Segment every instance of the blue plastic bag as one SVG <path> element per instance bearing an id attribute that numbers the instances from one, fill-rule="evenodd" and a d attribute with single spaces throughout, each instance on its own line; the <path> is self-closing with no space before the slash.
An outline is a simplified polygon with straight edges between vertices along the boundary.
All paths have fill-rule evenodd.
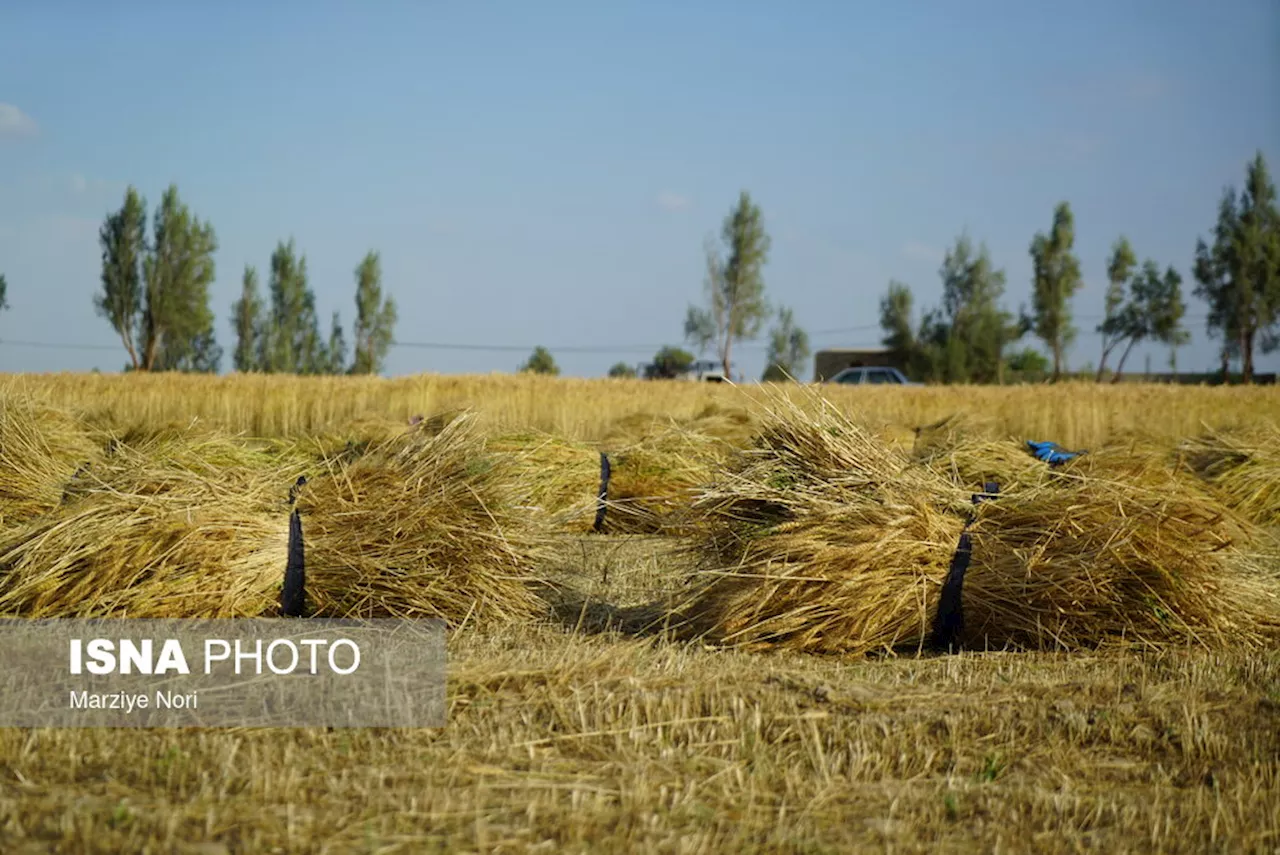
<path id="1" fill-rule="evenodd" d="M 1047 463 L 1051 466 L 1058 466 L 1086 453 L 1082 451 L 1067 451 L 1060 448 L 1056 443 L 1048 442 L 1027 441 L 1027 445 L 1031 454 L 1040 460 Z"/>

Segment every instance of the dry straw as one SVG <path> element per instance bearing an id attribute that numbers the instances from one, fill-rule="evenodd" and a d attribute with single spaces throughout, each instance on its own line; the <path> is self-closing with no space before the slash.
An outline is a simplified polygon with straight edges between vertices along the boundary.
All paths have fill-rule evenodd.
<path id="1" fill-rule="evenodd" d="M 677 601 L 672 621 L 680 631 L 716 642 L 756 648 L 776 646 L 815 652 L 861 653 L 918 640 L 964 521 L 947 507 L 963 508 L 966 495 L 926 469 L 910 467 L 906 452 L 884 443 L 831 407 L 812 418 L 784 401 L 773 418 L 766 419 L 753 446 L 735 456 L 717 483 L 704 490 L 696 505 L 700 526 L 694 546 L 705 569 Z"/>
<path id="2" fill-rule="evenodd" d="M 930 470 L 967 489 L 980 491 L 987 482 L 996 481 L 1005 492 L 1042 482 L 1046 472 L 1045 464 L 1028 454 L 1022 440 L 1001 432 L 994 421 L 964 413 L 958 413 L 938 422 L 917 428 L 911 456 Z"/>
<path id="3" fill-rule="evenodd" d="M 306 449 L 311 459 L 318 464 L 337 458 L 353 458 L 364 453 L 377 444 L 387 442 L 404 435 L 414 428 L 407 422 L 372 416 L 345 421 L 338 427 L 318 433 L 301 441 L 301 446 Z M 425 425 L 418 425 L 416 430 L 425 430 Z"/>
<path id="4" fill-rule="evenodd" d="M 722 643 L 832 653 L 860 653 L 921 645 L 926 641 L 959 531 L 972 509 L 966 489 L 827 407 L 810 416 L 784 404 L 767 420 L 754 448 L 737 456 L 718 483 L 704 491 L 696 506 L 703 516 L 695 544 L 704 569 L 677 600 L 671 620 L 683 633 Z M 1025 480 L 1015 492 L 983 505 L 973 531 L 974 557 L 964 585 L 965 641 L 974 646 L 1080 649 L 1119 641 L 1251 645 L 1273 638 L 1280 609 L 1273 576 L 1247 547 L 1257 531 L 1201 493 L 1170 490 L 1171 471 L 1140 456 L 1107 455 L 1081 459 L 1073 466 Z"/>
<path id="5" fill-rule="evenodd" d="M 600 453 L 589 444 L 572 442 L 539 432 L 501 434 L 491 438 L 486 443 L 487 450 L 507 464 L 520 483 L 526 486 L 525 509 L 542 516 L 549 527 L 570 532 L 583 533 L 591 530 L 596 510 L 600 476 Z"/>
<path id="6" fill-rule="evenodd" d="M 198 430 L 185 437 L 180 430 L 164 429 L 145 436 L 137 433 L 108 439 L 102 458 L 80 474 L 64 505 L 5 534 L 0 541 L 0 613 L 29 616 L 230 617 L 261 615 L 274 607 L 286 555 L 287 515 L 284 498 L 297 464 L 270 457 L 236 438 Z"/>
<path id="7" fill-rule="evenodd" d="M 580 534 L 593 529 L 597 510 L 601 470 L 600 455 L 602 450 L 609 456 L 611 473 L 603 532 L 609 534 L 680 534 L 698 486 L 710 479 L 716 467 L 728 454 L 729 446 L 725 441 L 686 429 L 674 423 L 653 422 L 630 444 L 595 446 L 536 432 L 500 434 L 487 440 L 487 449 L 510 462 L 528 488 L 528 510 L 544 517 L 553 529 Z"/>
<path id="8" fill-rule="evenodd" d="M 689 418 L 675 418 L 648 412 L 639 412 L 617 419 L 599 438 L 604 448 L 621 448 L 638 444 L 646 440 L 674 432 L 713 438 L 732 446 L 742 446 L 748 443 L 756 432 L 756 414 L 747 406 L 751 403 L 743 396 L 744 406 L 727 406 L 715 401 L 708 402 Z M 662 388 L 672 388 L 667 384 L 662 384 Z"/>
<path id="9" fill-rule="evenodd" d="M 411 431 L 373 445 L 365 453 L 331 461 L 327 470 L 309 482 L 299 494 L 306 550 L 308 594 L 317 615 L 344 617 L 437 617 L 455 628 L 465 623 L 528 619 L 544 609 L 536 591 L 543 536 L 539 517 L 525 510 L 530 487 L 510 460 L 487 451 L 472 415 L 464 413 L 437 432 Z"/>
<path id="10" fill-rule="evenodd" d="M 1178 462 L 1186 466 L 1214 489 L 1224 502 L 1259 524 L 1280 528 L 1280 426 L 1273 424 L 1246 430 L 1212 431 L 1181 443 L 1177 450 Z"/>
<path id="11" fill-rule="evenodd" d="M 681 536 L 689 533 L 689 514 L 699 487 L 708 482 L 734 449 L 747 443 L 754 432 L 754 416 L 746 407 L 726 406 L 712 400 L 688 418 L 663 417 L 650 413 L 637 413 L 616 420 L 600 439 L 599 448 L 609 454 L 612 470 L 604 532 L 614 534 Z"/>
<path id="12" fill-rule="evenodd" d="M 679 536 L 689 534 L 689 515 L 699 487 L 712 479 L 719 466 L 728 458 L 733 447 L 725 440 L 673 425 L 653 431 L 637 441 L 611 453 L 612 473 L 609 489 L 609 506 L 605 528 L 607 533 Z"/>
<path id="13" fill-rule="evenodd" d="M 101 448 L 93 438 L 90 429 L 73 414 L 24 395 L 6 394 L 0 397 L 0 529 L 11 528 L 55 509 L 61 504 L 65 487 L 79 469 L 101 457 Z"/>
<path id="14" fill-rule="evenodd" d="M 1140 492 L 1158 496 L 1164 491 L 1187 492 L 1197 495 L 1205 495 L 1204 483 L 1171 458 L 1172 445 L 1136 431 L 1116 432 L 1105 444 L 1084 450 L 1084 454 L 1059 467 L 1051 467 L 1029 453 L 1025 438 L 1000 434 L 991 421 L 962 414 L 918 431 L 912 455 L 919 463 L 963 488 L 979 492 L 987 482 L 996 482 L 1004 494 L 1057 482 L 1065 475 L 1089 477 L 1094 483 L 1107 482 L 1123 484 Z"/>
<path id="15" fill-rule="evenodd" d="M 1265 557 L 1246 548 L 1261 538 L 1248 524 L 1204 495 L 1078 474 L 983 505 L 973 529 L 974 563 L 964 585 L 965 642 L 973 646 L 1079 649 L 1117 640 L 1150 645 L 1191 643 L 1213 648 L 1266 644 L 1280 624 L 1280 589 Z"/>

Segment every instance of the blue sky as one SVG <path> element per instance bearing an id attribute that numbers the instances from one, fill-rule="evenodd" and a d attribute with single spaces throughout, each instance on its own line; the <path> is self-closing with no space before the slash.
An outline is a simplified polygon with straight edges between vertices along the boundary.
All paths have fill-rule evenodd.
<path id="1" fill-rule="evenodd" d="M 774 241 L 766 287 L 811 333 L 815 347 L 877 345 L 878 300 L 891 277 L 912 285 L 920 309 L 938 302 L 941 253 L 963 229 L 986 244 L 1007 275 L 1009 308 L 1029 299 L 1029 243 L 1063 198 L 1072 204 L 1086 285 L 1073 303 L 1081 331 L 1070 365 L 1097 364 L 1107 249 L 1123 232 L 1139 254 L 1189 274 L 1195 239 L 1209 233 L 1223 186 L 1242 183 L 1246 162 L 1259 148 L 1280 175 L 1280 6 L 1271 0 L 1040 3 L 668 2 L 336 2 L 102 3 L 14 0 L 0 7 L 0 266 L 9 281 L 11 311 L 0 314 L 0 371 L 118 370 L 125 354 L 92 306 L 99 270 L 97 226 L 132 182 L 153 206 L 170 181 L 220 238 L 213 300 L 227 354 L 233 346 L 229 317 L 245 263 L 264 271 L 277 240 L 293 237 L 305 255 L 324 319 L 336 308 L 350 330 L 355 266 L 370 247 L 382 252 L 385 284 L 400 305 L 400 341 L 550 347 L 568 375 L 602 375 L 614 361 L 640 362 L 663 343 L 679 344 L 686 305 L 702 296 L 702 244 L 744 188 L 760 203 Z M 391 352 L 387 373 L 508 371 L 527 353 L 400 347 Z M 1211 367 L 1217 347 L 1204 335 L 1204 304 L 1189 299 L 1194 343 L 1178 354 L 1182 369 Z M 763 368 L 763 341 L 741 347 L 741 369 L 756 377 Z M 15 341 L 106 347 L 100 350 L 24 346 Z M 1280 353 L 1259 368 L 1280 370 Z"/>

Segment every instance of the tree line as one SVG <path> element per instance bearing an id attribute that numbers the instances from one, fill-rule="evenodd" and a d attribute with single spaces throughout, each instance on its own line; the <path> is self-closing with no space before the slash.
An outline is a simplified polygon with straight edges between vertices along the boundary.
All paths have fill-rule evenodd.
<path id="1" fill-rule="evenodd" d="M 975 248 L 967 233 L 960 236 L 946 254 L 939 272 L 943 285 L 942 306 L 926 311 L 918 323 L 913 323 L 913 297 L 907 285 L 892 280 L 879 306 L 883 343 L 897 360 L 920 379 L 939 382 L 1003 382 L 1005 372 L 1048 373 L 1056 382 L 1067 370 L 1065 354 L 1077 336 L 1071 303 L 1082 284 L 1080 263 L 1074 252 L 1074 218 L 1068 202 L 1057 204 L 1049 231 L 1036 233 L 1029 246 L 1033 267 L 1031 307 L 1014 314 L 1002 306 L 1006 274 L 994 266 L 984 244 Z M 1247 165 L 1243 193 L 1229 187 L 1224 191 L 1211 241 L 1197 239 L 1192 270 L 1196 283 L 1192 293 L 1209 306 L 1205 330 L 1219 342 L 1220 370 L 1226 382 L 1232 359 L 1240 361 L 1244 383 L 1252 382 L 1256 352 L 1268 353 L 1280 346 L 1280 220 L 1275 187 L 1260 151 Z M 1118 357 L 1111 378 L 1119 381 L 1132 348 L 1145 341 L 1168 346 L 1174 370 L 1178 348 L 1189 342 L 1182 274 L 1147 257 L 1140 265 L 1130 241 L 1123 234 L 1115 240 L 1108 259 L 1103 321 L 1096 327 L 1103 343 L 1095 380 L 1103 381 L 1110 358 Z M 1047 360 L 1032 348 L 1011 349 L 1029 333 L 1040 339 L 1051 359 Z"/>
<path id="2" fill-rule="evenodd" d="M 892 279 L 879 305 L 883 345 L 915 380 L 954 383 L 1001 383 L 1008 374 L 1048 374 L 1056 381 L 1067 372 L 1066 355 L 1078 334 L 1071 305 L 1084 280 L 1075 250 L 1075 221 L 1068 201 L 1057 203 L 1049 229 L 1035 234 L 1028 248 L 1033 264 L 1031 303 L 1014 313 L 1004 306 L 1006 274 L 995 265 L 986 246 L 963 232 L 946 252 L 940 270 L 942 302 L 917 318 L 910 286 Z M 98 236 L 102 253 L 101 288 L 93 305 L 120 338 L 129 359 L 126 370 L 218 372 L 223 355 L 208 300 L 218 242 L 213 225 L 195 216 L 170 184 L 148 222 L 146 201 L 129 186 L 121 208 L 106 215 Z M 350 357 L 339 313 L 333 313 L 327 335 L 322 334 L 305 261 L 291 240 L 278 242 L 270 259 L 265 296 L 255 267 L 247 264 L 231 320 L 236 339 L 232 360 L 235 371 L 300 374 L 377 373 L 382 369 L 397 320 L 395 301 L 384 292 L 379 254 L 371 250 L 354 270 L 356 313 Z M 1244 382 L 1252 382 L 1256 355 L 1280 349 L 1280 209 L 1265 159 L 1259 151 L 1247 165 L 1243 189 L 1225 188 L 1209 240 L 1197 238 L 1193 259 L 1194 295 L 1207 305 L 1206 331 L 1219 342 L 1220 367 L 1225 381 L 1232 361 L 1240 362 Z M 701 355 L 711 352 L 731 379 L 735 344 L 757 339 L 771 318 L 764 381 L 798 378 L 811 354 L 809 338 L 788 307 L 767 299 L 763 272 L 772 245 L 760 209 L 745 189 L 722 222 L 719 239 L 706 238 L 703 301 L 686 309 L 683 341 Z M 1104 380 L 1110 359 L 1116 357 L 1113 380 L 1119 380 L 1132 350 L 1144 341 L 1168 346 L 1175 369 L 1177 349 L 1189 341 L 1182 276 L 1174 266 L 1139 258 L 1126 236 L 1115 240 L 1109 256 L 1097 380 Z M 664 346 L 649 365 L 650 377 L 673 377 L 688 369 L 697 356 L 681 347 Z M 540 346 L 518 370 L 551 374 L 560 372 L 550 351 Z M 610 377 L 635 376 L 635 368 L 620 362 L 609 370 Z M 1045 346 L 1049 359 L 1032 347 L 1017 346 L 1030 334 Z M 7 309 L 7 282 L 0 274 L 0 310 Z"/>
<path id="3" fill-rule="evenodd" d="M 224 354 L 216 334 L 209 289 L 216 276 L 217 235 L 211 224 L 196 217 L 179 195 L 176 185 L 169 185 L 148 222 L 146 200 L 130 185 L 120 208 L 106 216 L 98 234 L 101 253 L 101 288 L 94 296 L 95 310 L 119 336 L 129 359 L 125 371 L 178 371 L 218 373 Z M 231 320 L 236 340 L 232 356 L 234 371 L 301 374 L 372 374 L 380 372 L 392 343 L 397 314 L 394 300 L 384 293 L 379 254 L 371 250 L 354 270 L 356 312 L 350 356 L 339 313 L 334 311 L 327 335 L 321 333 L 315 297 L 308 280 L 307 261 L 291 240 L 279 242 L 270 258 L 266 294 L 261 293 L 257 268 L 246 264 L 240 297 L 233 306 Z"/>
<path id="4" fill-rule="evenodd" d="M 1075 220 L 1068 201 L 1056 204 L 1049 230 L 1035 233 L 1028 248 L 1033 265 L 1031 304 L 1013 312 L 1004 306 L 1006 275 L 991 259 L 988 248 L 963 231 L 945 254 L 939 272 L 943 288 L 941 303 L 917 316 L 910 286 L 892 279 L 879 305 L 882 342 L 895 362 L 917 381 L 953 383 L 1003 383 L 1008 375 L 1063 377 L 1068 371 L 1066 356 L 1078 334 L 1071 305 L 1084 280 L 1075 250 Z M 1193 294 L 1208 305 L 1207 332 L 1218 341 L 1224 383 L 1232 360 L 1240 360 L 1244 383 L 1253 381 L 1255 353 L 1269 353 L 1280 347 L 1280 220 L 1275 187 L 1260 151 L 1247 165 L 1243 192 L 1229 186 L 1223 193 L 1211 242 L 1197 239 L 1192 270 L 1196 283 Z M 720 243 L 705 241 L 704 303 L 688 307 L 684 324 L 685 341 L 701 353 L 711 351 L 731 378 L 733 344 L 758 338 L 766 318 L 774 316 L 763 381 L 796 378 L 810 354 L 809 339 L 788 308 L 769 305 L 762 272 L 771 246 L 760 209 L 745 190 L 722 224 Z M 1103 381 L 1110 358 L 1117 357 L 1111 379 L 1120 380 L 1131 351 L 1144 341 L 1168 346 L 1175 371 L 1177 349 L 1189 342 L 1182 274 L 1149 258 L 1140 262 L 1127 236 L 1115 240 L 1108 259 L 1103 321 L 1096 327 L 1103 343 L 1095 380 Z M 696 355 L 668 345 L 659 350 L 649 367 L 651 377 L 675 377 L 689 368 Z M 620 362 L 608 371 L 611 377 L 635 376 L 635 369 Z M 1030 334 L 1044 345 L 1048 358 L 1031 346 L 1017 346 Z M 524 370 L 540 370 L 533 359 Z"/>

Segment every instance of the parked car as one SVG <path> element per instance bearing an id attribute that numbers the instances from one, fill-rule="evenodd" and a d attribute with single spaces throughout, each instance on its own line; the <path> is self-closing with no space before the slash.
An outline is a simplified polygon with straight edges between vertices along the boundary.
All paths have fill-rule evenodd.
<path id="1" fill-rule="evenodd" d="M 922 385 L 908 379 L 902 372 L 895 368 L 889 367 L 853 367 L 842 370 L 826 382 L 840 384 L 880 384 L 914 386 Z"/>
<path id="2" fill-rule="evenodd" d="M 684 379 L 703 382 L 725 382 L 726 378 L 721 362 L 706 360 L 699 360 L 692 364 Z"/>
<path id="3" fill-rule="evenodd" d="M 719 362 L 707 360 L 700 360 L 689 363 L 686 367 L 672 362 L 659 362 L 643 364 L 638 369 L 638 375 L 650 380 L 659 379 L 668 379 L 698 382 L 723 382 L 727 379 Z"/>

